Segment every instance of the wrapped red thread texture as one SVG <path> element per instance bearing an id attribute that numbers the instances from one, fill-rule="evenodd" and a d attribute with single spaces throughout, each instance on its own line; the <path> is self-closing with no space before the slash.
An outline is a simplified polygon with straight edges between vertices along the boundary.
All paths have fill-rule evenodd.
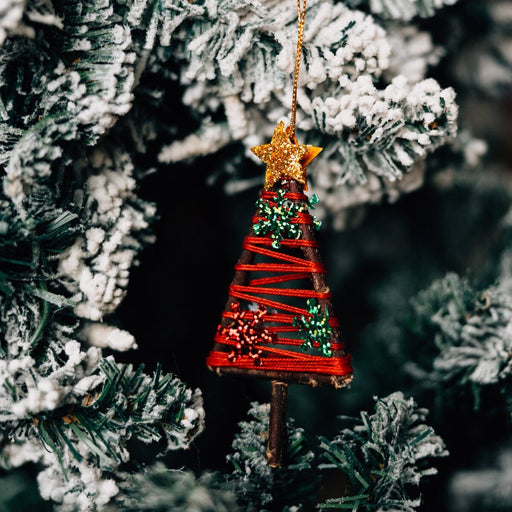
<path id="1" fill-rule="evenodd" d="M 298 239 L 281 239 L 279 250 L 272 248 L 272 238 L 265 236 L 256 236 L 250 234 L 244 238 L 243 248 L 256 256 L 263 257 L 271 261 L 255 263 L 235 264 L 235 270 L 245 272 L 253 278 L 245 285 L 231 284 L 229 290 L 229 297 L 239 302 L 255 303 L 267 309 L 264 319 L 266 332 L 270 333 L 275 343 L 262 342 L 254 344 L 254 349 L 261 352 L 261 360 L 255 368 L 255 358 L 242 355 L 233 359 L 233 350 L 237 342 L 227 336 L 227 328 L 233 321 L 235 313 L 228 308 L 223 314 L 223 322 L 216 334 L 215 341 L 226 350 L 212 350 L 207 358 L 207 365 L 214 367 L 235 367 L 245 369 L 257 369 L 275 371 L 317 373 L 340 376 L 352 374 L 349 354 L 341 356 L 335 354 L 345 347 L 338 339 L 331 339 L 333 353 L 331 357 L 320 356 L 304 352 L 299 348 L 305 340 L 281 336 L 287 333 L 297 333 L 300 329 L 292 324 L 295 317 L 310 317 L 307 309 L 288 304 L 285 298 L 315 299 L 323 304 L 331 299 L 331 293 L 301 288 L 279 288 L 271 285 L 308 278 L 313 274 L 326 274 L 326 269 L 322 263 L 288 254 L 281 249 L 319 248 L 316 240 L 307 240 L 302 236 Z M 291 222 L 301 224 L 304 229 L 309 229 L 314 220 L 306 210 L 297 215 Z M 284 197 L 290 201 L 306 203 L 307 198 L 304 194 L 287 192 Z M 270 201 L 276 197 L 276 192 L 263 190 L 261 194 L 262 199 Z M 334 334 L 338 332 L 339 322 L 333 315 L 328 319 Z M 256 312 L 246 311 L 245 316 L 249 322 Z M 271 275 L 257 278 L 257 274 L 263 272 Z M 252 223 L 256 223 L 261 217 L 255 216 Z"/>

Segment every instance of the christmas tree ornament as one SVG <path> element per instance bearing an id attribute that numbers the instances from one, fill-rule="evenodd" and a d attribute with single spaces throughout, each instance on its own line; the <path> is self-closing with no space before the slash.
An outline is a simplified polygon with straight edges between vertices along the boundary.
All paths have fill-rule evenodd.
<path id="1" fill-rule="evenodd" d="M 298 77 L 301 55 L 306 3 L 298 0 L 298 37 L 293 88 L 291 121 L 288 128 L 280 121 L 269 143 L 251 149 L 266 165 L 265 185 L 256 204 L 257 209 L 250 230 L 243 243 L 243 251 L 235 269 L 235 274 L 229 289 L 229 297 L 216 334 L 214 346 L 207 359 L 207 366 L 221 375 L 240 375 L 271 379 L 272 383 L 269 436 L 267 454 L 269 465 L 277 467 L 282 465 L 286 443 L 285 414 L 288 383 L 327 385 L 337 388 L 345 387 L 352 379 L 350 356 L 345 353 L 343 344 L 340 340 L 339 323 L 333 312 L 330 291 L 326 281 L 326 270 L 320 259 L 319 245 L 313 232 L 321 225 L 310 213 L 318 201 L 317 197 L 308 198 L 304 193 L 307 188 L 306 168 L 320 152 L 322 148 L 297 143 L 295 133 Z"/>

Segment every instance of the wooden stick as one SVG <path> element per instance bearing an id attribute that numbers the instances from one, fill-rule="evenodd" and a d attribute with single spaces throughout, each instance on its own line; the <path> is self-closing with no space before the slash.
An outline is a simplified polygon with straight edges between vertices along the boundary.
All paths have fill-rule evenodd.
<path id="1" fill-rule="evenodd" d="M 266 453 L 268 463 L 270 467 L 282 467 L 286 454 L 287 443 L 286 424 L 286 408 L 288 385 L 277 380 L 272 380 L 272 386 L 270 407 L 269 430 L 269 434 L 268 445 Z"/>
<path id="2" fill-rule="evenodd" d="M 219 375 L 227 375 L 240 376 L 252 378 L 261 378 L 274 380 L 276 379 L 282 382 L 291 383 L 296 383 L 308 385 L 315 387 L 319 385 L 332 387 L 339 389 L 347 386 L 352 381 L 352 374 L 341 376 L 316 373 L 279 371 L 262 369 L 246 369 L 228 366 L 224 367 L 213 367 L 209 366 L 209 370 L 216 372 Z"/>

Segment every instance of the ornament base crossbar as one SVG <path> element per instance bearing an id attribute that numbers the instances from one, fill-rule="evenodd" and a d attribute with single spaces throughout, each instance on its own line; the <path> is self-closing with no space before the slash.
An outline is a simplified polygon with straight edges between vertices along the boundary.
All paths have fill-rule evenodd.
<path id="1" fill-rule="evenodd" d="M 243 252 L 235 268 L 235 275 L 229 289 L 229 297 L 215 337 L 215 344 L 207 359 L 208 367 L 218 373 L 271 379 L 313 385 L 327 385 L 339 388 L 348 384 L 352 378 L 350 359 L 340 341 L 339 324 L 332 311 L 331 294 L 326 282 L 326 270 L 321 261 L 314 231 L 320 224 L 309 212 L 317 202 L 316 196 L 310 199 L 304 194 L 302 184 L 290 178 L 280 180 L 270 188 L 262 191 L 256 205 L 258 210 L 252 220 L 252 226 L 243 243 Z"/>

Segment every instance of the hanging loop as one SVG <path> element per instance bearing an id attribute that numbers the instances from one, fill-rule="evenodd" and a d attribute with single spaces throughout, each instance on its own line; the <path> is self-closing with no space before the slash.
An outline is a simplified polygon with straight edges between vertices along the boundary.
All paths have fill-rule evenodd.
<path id="1" fill-rule="evenodd" d="M 298 26 L 298 34 L 295 67 L 293 86 L 291 119 L 289 129 L 289 134 L 292 140 L 295 141 L 296 123 L 297 99 L 297 93 L 300 65 L 302 50 L 304 31 L 306 8 L 306 0 L 297 0 Z"/>

